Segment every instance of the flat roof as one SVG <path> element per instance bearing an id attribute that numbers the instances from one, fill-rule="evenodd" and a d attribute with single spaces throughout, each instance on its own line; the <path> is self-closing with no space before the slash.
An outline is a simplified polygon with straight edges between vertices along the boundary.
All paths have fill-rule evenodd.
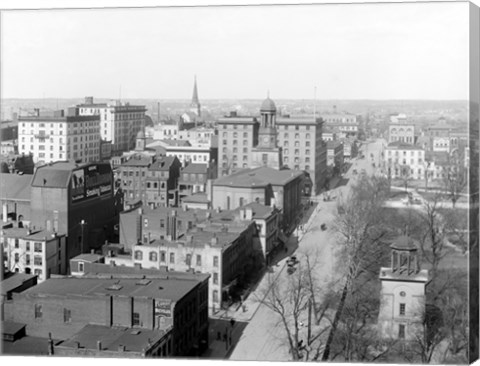
<path id="1" fill-rule="evenodd" d="M 97 349 L 97 342 L 101 341 L 101 347 L 103 351 L 119 352 L 119 346 L 125 346 L 125 352 L 142 352 L 150 344 L 154 344 L 161 340 L 164 336 L 169 333 L 164 330 L 155 330 L 140 328 L 131 328 L 115 326 L 111 327 L 109 326 L 88 324 L 70 338 L 59 344 L 55 347 L 64 348 L 77 348 L 77 341 L 82 349 Z"/>
<path id="2" fill-rule="evenodd" d="M 195 193 L 182 198 L 182 202 L 191 203 L 209 203 L 208 197 L 207 194 L 203 193 Z"/>
<path id="3" fill-rule="evenodd" d="M 72 261 L 83 261 L 91 263 L 97 262 L 104 257 L 103 255 L 88 253 L 84 254 L 81 254 L 69 260 Z"/>
<path id="4" fill-rule="evenodd" d="M 196 174 L 200 173 L 202 174 L 207 173 L 208 168 L 208 164 L 204 163 L 190 163 L 184 168 L 183 168 L 181 172 L 184 173 L 196 173 Z"/>
<path id="5" fill-rule="evenodd" d="M 30 280 L 36 277 L 36 275 L 21 273 L 16 273 L 0 282 L 0 286 L 1 292 L 2 295 L 6 295 L 9 292 L 23 285 L 25 282 Z"/>
<path id="6" fill-rule="evenodd" d="M 0 200 L 15 200 L 30 201 L 31 197 L 31 192 L 30 188 L 32 181 L 33 175 L 20 175 L 16 174 L 0 173 Z"/>
<path id="7" fill-rule="evenodd" d="M 270 184 L 273 185 L 284 185 L 295 179 L 303 174 L 301 171 L 296 171 L 288 169 L 284 170 L 278 170 L 267 167 L 259 167 L 257 168 L 241 170 L 233 174 L 219 178 L 214 181 L 213 185 L 218 186 L 246 187 L 250 188 L 255 187 L 264 187 Z"/>
<path id="8" fill-rule="evenodd" d="M 188 279 L 152 279 L 146 284 L 140 284 L 139 279 L 125 278 L 118 279 L 98 278 L 69 278 L 50 278 L 38 285 L 27 290 L 21 293 L 30 296 L 36 296 L 49 295 L 61 297 L 74 295 L 87 296 L 103 296 L 107 295 L 116 296 L 130 296 L 152 298 L 178 301 L 199 284 L 198 280 Z"/>

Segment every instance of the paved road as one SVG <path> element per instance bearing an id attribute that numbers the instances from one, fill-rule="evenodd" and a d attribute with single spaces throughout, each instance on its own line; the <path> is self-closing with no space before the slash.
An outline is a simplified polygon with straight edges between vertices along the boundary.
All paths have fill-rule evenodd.
<path id="1" fill-rule="evenodd" d="M 286 342 L 285 330 L 279 321 L 279 316 L 262 304 L 257 308 L 234 348 L 229 359 L 234 360 L 283 361 L 291 359 Z M 324 202 L 321 195 L 315 199 L 320 204 L 307 225 L 305 234 L 300 236 L 298 252 L 317 252 L 319 276 L 326 284 L 336 274 L 335 267 L 336 234 L 329 230 L 334 219 L 337 205 L 335 201 Z M 354 161 L 352 166 L 344 177 L 350 179 L 348 183 L 331 191 L 331 197 L 336 196 L 341 193 L 347 196 L 355 177 L 352 173 L 353 169 L 357 169 L 359 173 L 364 168 L 367 174 L 372 174 L 376 171 L 372 166 L 372 159 L 370 155 L 372 153 L 375 164 L 377 167 L 382 149 L 382 141 L 378 141 L 361 147 L 366 158 Z M 280 276 L 280 281 L 288 276 L 282 261 L 279 273 L 272 274 Z M 326 231 L 321 230 L 321 223 L 326 223 L 327 227 Z M 259 288 L 268 280 L 265 276 Z"/>

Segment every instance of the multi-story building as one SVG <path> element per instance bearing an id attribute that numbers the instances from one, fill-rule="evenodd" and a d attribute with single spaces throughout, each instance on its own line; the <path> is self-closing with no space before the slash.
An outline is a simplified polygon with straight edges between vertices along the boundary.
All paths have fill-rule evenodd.
<path id="1" fill-rule="evenodd" d="M 4 227 L 0 235 L 0 240 L 3 244 L 4 252 L 4 259 L 6 263 L 6 269 L 11 272 L 37 275 L 39 283 L 51 277 L 51 274 L 66 274 L 67 268 L 66 238 L 64 234 L 60 234 L 53 231 L 41 230 L 33 230 L 21 227 Z"/>
<path id="2" fill-rule="evenodd" d="M 342 171 L 343 164 L 343 160 L 344 148 L 342 143 L 338 141 L 328 141 L 327 144 L 327 165 L 332 167 L 336 167 L 338 169 L 338 173 Z"/>
<path id="3" fill-rule="evenodd" d="M 111 101 L 107 103 L 94 103 L 93 97 L 86 97 L 84 103 L 77 106 L 80 116 L 99 116 L 100 124 L 100 135 L 102 140 L 111 141 L 111 145 L 112 155 L 120 155 L 123 151 L 127 151 L 134 148 L 135 144 L 135 139 L 139 131 L 143 130 L 145 122 L 145 114 L 146 110 L 145 106 L 136 105 L 132 105 L 118 101 Z"/>
<path id="4" fill-rule="evenodd" d="M 420 147 L 398 141 L 386 145 L 384 156 L 387 173 L 389 177 L 393 178 L 424 179 L 425 161 L 425 151 Z"/>
<path id="5" fill-rule="evenodd" d="M 152 276 L 95 276 L 75 278 L 71 277 L 50 279 L 21 293 L 13 294 L 12 300 L 5 302 L 5 320 L 26 324 L 27 335 L 67 341 L 65 347 L 74 347 L 74 340 L 83 342 L 84 356 L 89 354 L 86 350 L 92 347 L 92 343 L 98 347 L 96 355 L 107 355 L 109 351 L 103 347 L 113 347 L 111 355 L 118 350 L 120 346 L 139 348 L 138 342 L 150 351 L 150 355 L 195 356 L 208 347 L 208 312 L 207 308 L 208 290 L 208 275 L 192 274 L 184 278 L 160 274 Z M 140 337 L 136 339 L 137 343 L 127 335 L 151 334 L 150 340 Z M 129 329 L 124 334 L 126 344 L 120 343 L 123 339 L 116 334 L 117 329 Z M 86 326 L 99 328 L 89 332 L 85 334 Z M 116 339 L 118 343 L 109 344 L 108 342 Z M 123 347 L 121 351 L 133 351 Z M 152 349 L 152 344 L 160 346 Z M 105 337 L 108 333 L 112 338 Z"/>
<path id="6" fill-rule="evenodd" d="M 0 200 L 2 207 L 2 221 L 4 225 L 10 221 L 17 221 L 26 224 L 28 223 L 31 217 L 30 209 L 31 195 L 31 187 L 32 175 L 24 175 L 0 173 L 0 182 L 2 182 L 2 189 L 0 189 Z"/>
<path id="7" fill-rule="evenodd" d="M 74 160 L 85 163 L 99 161 L 100 159 L 100 117 L 97 115 L 79 115 L 79 108 L 69 108 L 66 114 L 63 110 L 54 112 L 53 115 L 41 114 L 38 109 L 35 116 L 19 117 L 19 153 L 27 155 L 31 153 L 35 163 L 48 163 L 56 161 Z"/>
<path id="8" fill-rule="evenodd" d="M 325 126 L 332 128 L 334 128 L 346 137 L 357 137 L 359 132 L 359 123 L 356 115 L 347 113 L 336 113 L 336 107 L 334 107 L 333 113 L 326 113 L 319 115 L 324 122 Z"/>
<path id="9" fill-rule="evenodd" d="M 207 193 L 207 186 L 210 186 L 212 180 L 216 178 L 217 171 L 216 170 L 216 165 L 211 163 L 210 164 L 204 163 L 193 163 L 186 166 L 187 167 L 182 168 L 178 182 L 179 196 L 181 201 L 185 196 L 187 196 L 198 193 Z"/>
<path id="10" fill-rule="evenodd" d="M 393 123 L 389 124 L 388 137 L 388 143 L 399 141 L 409 144 L 415 144 L 415 124 Z"/>
<path id="11" fill-rule="evenodd" d="M 140 153 L 132 156 L 124 163 L 120 167 L 121 187 L 124 193 L 125 201 L 125 205 L 130 205 L 134 202 L 141 201 L 145 204 L 151 207 L 166 206 L 176 205 L 178 200 L 176 191 L 178 178 L 180 173 L 180 161 L 175 157 L 166 156 L 157 158 Z"/>
<path id="12" fill-rule="evenodd" d="M 48 231 L 67 234 L 67 258 L 98 248 L 113 234 L 113 227 L 117 221 L 115 202 L 113 191 L 113 176 L 110 164 L 106 163 L 98 163 L 78 164 L 63 162 L 57 162 L 37 168 L 31 183 L 30 196 L 30 218 L 29 229 L 44 228 Z"/>
<path id="13" fill-rule="evenodd" d="M 221 177 L 232 173 L 241 168 L 264 166 L 280 169 L 286 166 L 291 169 L 307 172 L 313 183 L 312 192 L 319 193 L 324 186 L 326 175 L 326 146 L 322 138 L 322 132 L 323 120 L 310 117 L 277 117 L 275 103 L 268 97 L 262 104 L 260 111 L 261 117 L 239 117 L 234 112 L 228 117 L 221 118 L 217 121 L 219 146 L 218 159 L 218 176 Z M 310 189 L 305 193 L 310 194 Z"/>
<path id="14" fill-rule="evenodd" d="M 178 132 L 178 139 L 189 141 L 192 146 L 211 146 L 214 139 L 216 135 L 216 130 L 213 128 L 209 128 L 203 126 L 195 127 L 191 129 L 185 129 Z"/>
<path id="15" fill-rule="evenodd" d="M 222 210 L 232 210 L 252 202 L 259 203 L 268 206 L 274 205 L 281 210 L 283 228 L 287 228 L 294 224 L 298 214 L 301 209 L 301 202 L 302 192 L 304 188 L 305 173 L 293 170 L 278 170 L 266 167 L 260 167 L 258 168 L 241 170 L 233 174 L 216 179 L 212 186 L 212 207 L 215 209 L 219 208 Z"/>

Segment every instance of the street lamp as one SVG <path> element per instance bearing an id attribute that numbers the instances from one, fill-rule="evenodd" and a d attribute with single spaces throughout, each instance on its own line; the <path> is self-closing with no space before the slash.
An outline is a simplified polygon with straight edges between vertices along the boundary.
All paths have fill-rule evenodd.
<path id="1" fill-rule="evenodd" d="M 81 227 L 81 252 L 83 255 L 84 251 L 84 227 L 86 223 L 85 220 L 82 219 L 80 223 Z"/>

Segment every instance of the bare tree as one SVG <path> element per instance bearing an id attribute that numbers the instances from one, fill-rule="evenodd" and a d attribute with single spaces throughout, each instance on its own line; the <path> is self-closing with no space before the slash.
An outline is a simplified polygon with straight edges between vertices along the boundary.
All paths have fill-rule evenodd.
<path id="1" fill-rule="evenodd" d="M 324 345 L 323 336 L 329 330 L 328 311 L 333 297 L 325 296 L 323 300 L 318 299 L 318 295 L 321 289 L 320 283 L 316 274 L 318 261 L 307 252 L 304 259 L 297 264 L 297 268 L 295 272 L 282 280 L 269 274 L 267 285 L 263 290 L 258 300 L 279 316 L 279 321 L 283 327 L 290 352 L 294 361 L 303 360 L 317 360 L 321 354 Z M 305 335 L 304 322 L 308 323 Z M 312 322 L 312 311 L 314 314 L 315 322 Z"/>
<path id="2" fill-rule="evenodd" d="M 347 296 L 355 295 L 356 283 L 360 276 L 366 273 L 375 273 L 374 269 L 381 261 L 382 252 L 378 245 L 385 232 L 379 224 L 381 220 L 382 206 L 389 189 L 388 181 L 382 178 L 362 176 L 352 189 L 348 197 L 340 199 L 336 217 L 334 230 L 340 235 L 339 261 L 345 269 L 345 282 L 337 311 L 332 326 L 322 359 L 325 361 L 329 359 L 331 345 L 333 341 L 347 300 Z"/>
<path id="3" fill-rule="evenodd" d="M 461 193 L 466 186 L 468 181 L 467 175 L 458 157 L 453 156 L 449 156 L 448 165 L 444 169 L 443 183 L 446 191 L 446 195 L 452 202 L 453 208 L 460 197 Z"/>

